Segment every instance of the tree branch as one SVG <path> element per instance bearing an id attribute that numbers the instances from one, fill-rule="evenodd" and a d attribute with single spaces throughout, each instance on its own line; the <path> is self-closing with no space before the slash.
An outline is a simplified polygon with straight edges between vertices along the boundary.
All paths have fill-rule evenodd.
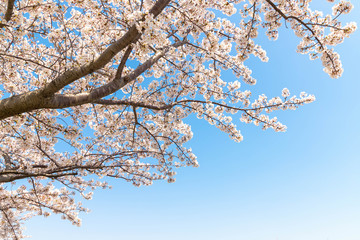
<path id="1" fill-rule="evenodd" d="M 41 108 L 49 108 L 53 109 L 62 108 L 81 105 L 88 103 L 94 103 L 98 100 L 115 92 L 134 80 L 143 73 L 147 70 L 168 52 L 172 47 L 176 48 L 185 44 L 185 40 L 180 42 L 177 42 L 169 46 L 164 48 L 160 51 L 156 53 L 150 58 L 142 64 L 137 67 L 136 69 L 126 76 L 122 77 L 121 76 L 121 71 L 118 70 L 122 68 L 122 62 L 120 65 L 116 74 L 116 75 L 121 77 L 119 79 L 115 76 L 115 78 L 110 82 L 106 84 L 95 89 L 88 93 L 82 93 L 74 95 L 68 95 L 56 94 L 52 97 L 42 104 Z"/>
<path id="2" fill-rule="evenodd" d="M 74 176 L 78 174 L 79 173 L 74 172 L 64 173 L 54 174 L 40 173 L 36 173 L 18 172 L 14 171 L 14 173 L 7 173 L 1 172 L 0 175 L 0 183 L 3 183 L 12 182 L 16 180 L 28 178 L 33 177 L 45 177 L 49 178 L 54 179 L 61 177 L 68 176 Z"/>
<path id="3" fill-rule="evenodd" d="M 122 75 L 123 70 L 125 66 L 127 59 L 128 59 L 133 48 L 132 46 L 129 46 L 125 52 L 119 65 L 116 73 L 115 76 L 114 80 L 120 80 Z"/>
<path id="4" fill-rule="evenodd" d="M 5 14 L 5 19 L 7 22 L 10 21 L 11 17 L 12 17 L 14 5 L 16 0 L 8 0 L 6 13 Z"/>
<path id="5" fill-rule="evenodd" d="M 42 108 L 48 103 L 50 97 L 54 96 L 54 94 L 66 86 L 77 80 L 98 70 L 103 67 L 112 60 L 115 55 L 131 44 L 140 39 L 141 35 L 136 28 L 135 23 L 128 31 L 128 32 L 115 42 L 108 47 L 96 60 L 92 62 L 75 69 L 70 70 L 65 72 L 41 89 L 14 96 L 0 100 L 0 120 L 19 114 Z M 156 18 L 170 2 L 172 0 L 158 0 L 154 5 L 149 12 L 151 14 Z M 102 93 L 108 87 L 112 88 L 115 83 L 109 86 L 109 84 L 103 86 L 98 92 L 93 93 L 94 95 Z M 55 108 L 66 107 L 65 103 L 62 107 L 62 105 Z M 84 98 L 79 96 L 81 100 Z M 94 97 L 95 99 L 100 97 Z"/>
<path id="6" fill-rule="evenodd" d="M 104 99 L 100 99 L 93 102 L 94 104 L 107 105 L 120 105 L 138 107 L 145 108 L 159 111 L 161 110 L 165 110 L 170 109 L 175 105 L 170 105 L 166 104 L 162 106 L 158 106 L 147 104 L 140 102 L 136 102 L 124 100 L 116 100 Z"/>
<path id="7" fill-rule="evenodd" d="M 128 31 L 125 35 L 115 42 L 108 47 L 95 61 L 88 64 L 84 65 L 79 68 L 68 71 L 58 77 L 46 86 L 41 90 L 41 95 L 44 97 L 49 97 L 64 87 L 77 80 L 103 67 L 118 53 L 126 47 L 140 39 L 141 35 L 134 24 Z M 171 0 L 158 0 L 151 9 L 149 13 L 154 15 L 154 18 L 159 15 L 162 11 L 168 4 Z"/>

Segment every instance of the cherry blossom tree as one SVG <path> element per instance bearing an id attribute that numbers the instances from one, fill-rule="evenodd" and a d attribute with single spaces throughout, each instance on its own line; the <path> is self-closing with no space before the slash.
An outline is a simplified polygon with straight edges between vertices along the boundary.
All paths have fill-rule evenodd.
<path id="1" fill-rule="evenodd" d="M 350 2 L 342 0 L 333 4 L 332 15 L 310 9 L 310 0 L 72 0 L 1 0 L 0 9 L 0 80 L 0 209 L 0 239 L 23 239 L 22 225 L 25 220 L 35 215 L 48 216 L 52 213 L 61 214 L 62 218 L 70 220 L 73 224 L 81 225 L 77 213 L 88 210 L 75 200 L 77 195 L 89 200 L 95 187 L 109 187 L 101 178 L 121 178 L 137 186 L 152 184 L 154 180 L 166 180 L 173 183 L 176 168 L 186 166 L 199 166 L 195 155 L 184 144 L 192 138 L 191 127 L 183 121 L 192 113 L 228 134 L 235 141 L 240 142 L 243 138 L 233 119 L 284 132 L 287 128 L 269 113 L 276 110 L 295 109 L 304 104 L 314 101 L 315 97 L 302 92 L 299 97 L 291 96 L 288 89 L 283 89 L 280 97 L 268 98 L 264 94 L 253 100 L 250 90 L 243 89 L 240 83 L 254 85 L 256 81 L 245 62 L 252 55 L 264 62 L 268 61 L 265 50 L 254 41 L 260 32 L 264 32 L 272 41 L 278 38 L 278 29 L 283 25 L 290 29 L 301 39 L 296 51 L 309 55 L 312 60 L 320 58 L 327 74 L 334 78 L 340 77 L 343 71 L 339 57 L 332 47 L 344 41 L 357 28 L 355 23 L 342 24 L 339 20 L 340 15 L 349 13 L 353 7 Z M 220 77 L 224 70 L 231 70 L 234 74 L 234 81 L 226 81 Z"/>

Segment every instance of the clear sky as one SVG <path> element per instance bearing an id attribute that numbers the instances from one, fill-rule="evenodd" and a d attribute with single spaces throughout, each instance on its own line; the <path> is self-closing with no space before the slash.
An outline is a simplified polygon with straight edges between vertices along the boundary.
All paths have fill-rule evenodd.
<path id="1" fill-rule="evenodd" d="M 360 105 L 358 101 L 360 94 L 360 29 L 335 50 L 340 53 L 345 71 L 341 79 L 331 79 L 322 70 L 320 60 L 312 61 L 305 55 L 299 55 L 295 51 L 298 40 L 289 29 L 282 29 L 278 42 L 271 42 L 261 38 L 262 45 L 267 51 L 270 61 L 266 63 L 251 59 L 249 63 L 258 82 L 254 87 L 242 85 L 253 91 L 254 96 L 264 93 L 270 97 L 280 95 L 283 88 L 287 87 L 292 94 L 299 94 L 302 90 L 315 95 L 317 100 L 295 111 L 277 112 L 277 116 L 288 128 L 287 133 L 276 133 L 272 130 L 262 131 L 259 126 L 239 124 L 245 141 L 236 144 L 225 134 L 201 120 L 189 119 L 195 136 L 190 143 L 198 158 L 201 167 L 180 169 L 175 183 L 158 182 L 151 186 L 137 188 L 120 180 L 111 182 L 113 190 L 97 190 L 93 200 L 84 202 L 84 205 L 92 210 L 90 214 L 82 214 L 83 223 L 80 228 L 73 226 L 56 215 L 49 218 L 36 217 L 27 222 L 25 232 L 35 240 L 97 240 L 101 239 L 118 240 L 182 240 L 186 239 L 209 240 L 360 240 Z M 350 15 L 343 17 L 344 21 L 355 21 L 360 23 L 360 1 L 354 0 L 355 8 Z M 315 0 L 318 7 L 331 6 L 326 0 Z M 224 79 L 235 79 L 230 75 L 224 75 Z"/>

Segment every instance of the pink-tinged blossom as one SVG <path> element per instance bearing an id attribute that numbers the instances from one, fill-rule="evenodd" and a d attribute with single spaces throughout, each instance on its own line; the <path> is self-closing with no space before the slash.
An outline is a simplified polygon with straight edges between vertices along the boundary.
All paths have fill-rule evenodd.
<path id="1" fill-rule="evenodd" d="M 332 14 L 335 16 L 339 14 L 348 14 L 353 9 L 353 5 L 348 1 L 341 0 L 338 4 L 334 5 L 332 9 Z"/>

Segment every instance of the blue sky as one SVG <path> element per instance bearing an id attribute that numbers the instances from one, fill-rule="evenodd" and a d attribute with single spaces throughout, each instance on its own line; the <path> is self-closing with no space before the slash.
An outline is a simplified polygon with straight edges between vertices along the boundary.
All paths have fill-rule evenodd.
<path id="1" fill-rule="evenodd" d="M 360 91 L 360 46 L 360 30 L 335 49 L 340 53 L 345 71 L 341 79 L 330 79 L 322 70 L 320 60 L 310 61 L 306 55 L 299 55 L 295 51 L 298 40 L 289 29 L 283 29 L 277 42 L 260 39 L 271 61 L 264 63 L 251 59 L 249 63 L 258 82 L 254 87 L 248 87 L 256 95 L 263 93 L 270 97 L 280 95 L 283 88 L 287 87 L 292 94 L 299 94 L 302 90 L 315 95 L 317 100 L 295 111 L 278 112 L 277 116 L 288 128 L 287 133 L 276 133 L 271 130 L 264 131 L 252 125 L 239 124 L 245 139 L 240 143 L 235 143 L 226 135 L 201 120 L 189 119 L 195 136 L 190 143 L 200 162 L 200 168 L 184 168 L 179 171 L 176 183 L 157 182 L 153 186 L 137 188 L 123 181 L 111 182 L 114 189 L 97 191 L 93 200 L 84 202 L 85 206 L 93 210 L 88 214 L 82 214 L 83 223 L 81 228 L 73 226 L 56 215 L 49 218 L 36 217 L 26 223 L 26 233 L 36 240 L 123 239 L 140 240 L 182 240 L 186 239 L 207 240 L 350 240 L 360 240 L 360 106 L 357 99 Z M 344 21 L 355 21 L 360 23 L 360 2 L 354 0 L 355 8 L 350 15 L 343 17 Z M 315 1 L 320 6 L 331 6 L 325 1 Z M 230 75 L 225 75 L 224 79 L 235 79 Z"/>

